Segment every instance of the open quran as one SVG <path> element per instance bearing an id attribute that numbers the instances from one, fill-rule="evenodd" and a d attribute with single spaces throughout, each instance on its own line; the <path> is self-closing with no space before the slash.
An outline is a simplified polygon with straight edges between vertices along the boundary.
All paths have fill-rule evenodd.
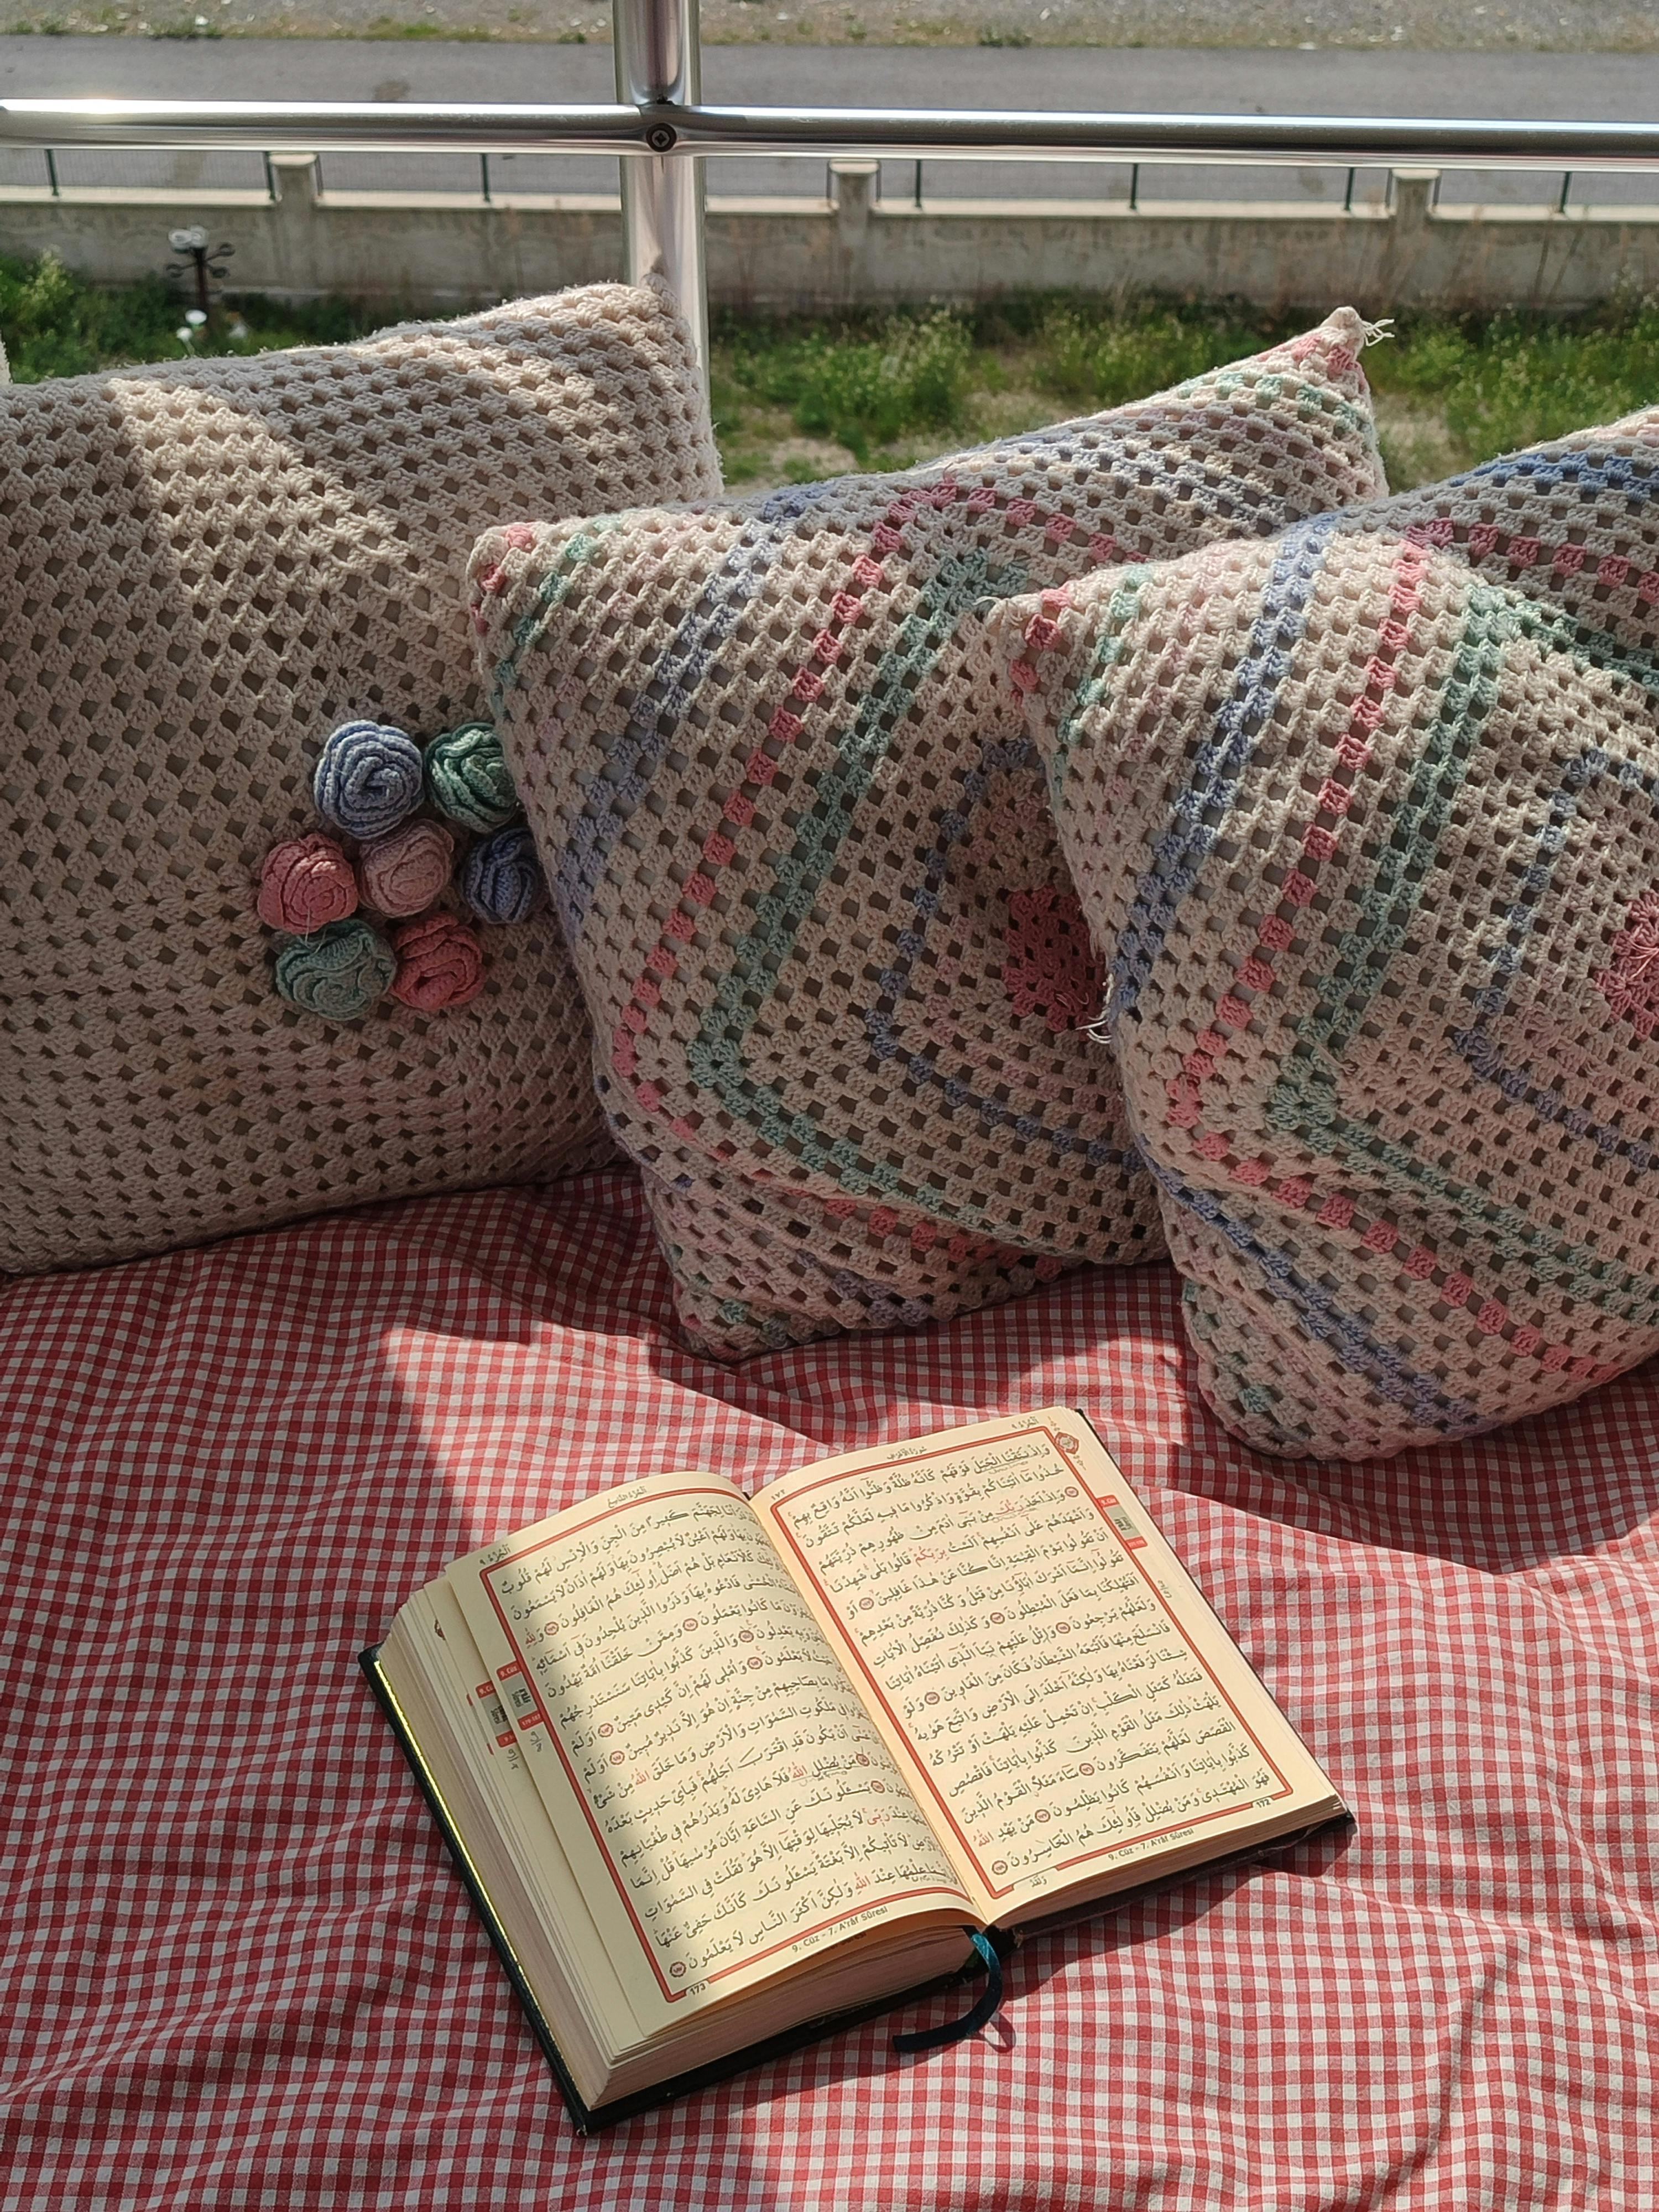
<path id="1" fill-rule="evenodd" d="M 1188 1577 L 1085 1419 L 1053 1407 L 821 1461 L 770 1482 L 750 1498 L 721 1476 L 684 1471 L 626 1483 L 463 1558 L 406 1604 L 366 1665 L 581 2128 L 601 2124 L 854 2020 L 925 1993 L 998 1962 L 1013 1933 L 1197 1864 L 1282 1838 L 1342 1814 L 1341 1802 Z"/>

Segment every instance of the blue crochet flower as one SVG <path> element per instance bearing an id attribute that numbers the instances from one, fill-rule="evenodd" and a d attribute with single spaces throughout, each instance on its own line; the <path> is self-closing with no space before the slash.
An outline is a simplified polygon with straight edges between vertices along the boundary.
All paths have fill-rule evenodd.
<path id="1" fill-rule="evenodd" d="M 546 888 L 530 829 L 522 825 L 500 830 L 475 846 L 465 861 L 460 886 L 467 906 L 480 920 L 498 924 L 514 924 L 528 919 L 541 902 Z"/>
<path id="2" fill-rule="evenodd" d="M 417 810 L 422 799 L 423 764 L 420 750 L 406 733 L 392 726 L 360 720 L 338 727 L 325 742 L 315 775 L 313 793 L 319 812 L 335 828 L 357 839 L 371 839 L 396 829 Z"/>

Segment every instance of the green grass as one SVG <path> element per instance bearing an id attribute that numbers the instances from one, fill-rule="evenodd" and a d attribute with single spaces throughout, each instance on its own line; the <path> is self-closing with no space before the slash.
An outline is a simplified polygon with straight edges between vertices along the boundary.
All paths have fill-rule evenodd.
<path id="1" fill-rule="evenodd" d="M 1010 434 L 1067 414 L 1107 408 L 1164 388 L 1293 333 L 1303 324 L 1237 305 L 1195 306 L 1050 296 L 1014 301 L 975 314 L 942 310 L 832 323 L 720 321 L 714 334 L 714 404 L 731 481 L 822 475 L 854 465 L 900 465 L 980 437 Z M 1583 317 L 1410 318 L 1365 355 L 1391 483 L 1401 489 L 1520 447 L 1659 403 L 1659 302 L 1623 301 Z"/>
<path id="2" fill-rule="evenodd" d="M 1046 295 L 1015 300 L 975 313 L 938 308 L 828 320 L 718 318 L 714 335 L 714 399 L 727 480 L 735 484 L 809 479 L 860 467 L 891 467 L 1146 395 L 1291 334 L 1301 324 L 1236 305 L 1202 306 Z M 1366 351 L 1390 483 L 1405 489 L 1512 449 L 1659 403 L 1659 302 L 1627 300 L 1581 317 L 1404 318 L 1393 338 Z M 154 278 L 121 289 L 94 289 L 50 256 L 31 262 L 0 258 L 0 328 L 20 383 L 116 364 L 348 339 L 395 319 L 393 311 L 334 301 L 301 307 L 241 299 L 187 348 L 178 337 L 186 298 Z"/>
<path id="3" fill-rule="evenodd" d="M 942 311 L 892 319 L 881 325 L 726 325 L 720 333 L 714 406 L 722 423 L 739 428 L 746 402 L 785 412 L 795 428 L 812 438 L 836 441 L 862 465 L 913 434 L 955 431 L 971 421 L 976 386 L 984 380 L 969 326 L 960 317 Z"/>
<path id="4" fill-rule="evenodd" d="M 239 300 L 234 310 L 219 310 L 210 326 L 188 346 L 177 338 L 187 300 L 155 277 L 118 290 L 94 289 L 50 255 L 31 262 L 0 257 L 0 327 L 15 380 L 23 383 L 135 362 L 181 359 L 189 354 L 237 355 L 289 345 L 343 341 L 396 319 L 386 311 L 362 312 L 341 301 L 305 307 L 279 306 L 258 299 Z M 239 323 L 247 332 L 242 338 L 230 335 Z"/>

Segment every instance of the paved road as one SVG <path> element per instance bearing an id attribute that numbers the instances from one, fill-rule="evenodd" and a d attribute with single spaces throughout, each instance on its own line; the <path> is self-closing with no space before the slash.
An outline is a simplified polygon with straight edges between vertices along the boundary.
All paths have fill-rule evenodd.
<path id="1" fill-rule="evenodd" d="M 704 43 L 797 46 L 1074 48 L 1334 48 L 1468 52 L 1659 52 L 1659 12 L 1650 0 L 700 0 Z M 460 33 L 518 43 L 609 38 L 609 0 L 8 0 L 7 20 L 17 28 L 77 33 L 214 32 L 258 38 L 362 36 L 392 39 Z"/>
<path id="2" fill-rule="evenodd" d="M 1599 120 L 1659 115 L 1659 56 L 1170 50 L 810 47 L 714 46 L 704 52 L 705 94 L 712 100 L 1024 107 L 1553 115 Z M 595 100 L 612 97 L 609 47 L 377 40 L 190 40 L 0 37 L 0 94 L 128 96 Z M 927 162 L 923 173 L 926 196 L 1101 197 L 1124 190 L 1125 173 L 1093 166 Z M 1255 197 L 1321 201 L 1346 189 L 1342 173 L 1292 167 L 1266 171 L 1178 168 L 1144 171 L 1142 198 Z M 257 155 L 63 155 L 58 165 L 64 181 L 141 181 L 166 173 L 205 184 L 260 180 Z M 336 156 L 325 171 L 335 188 L 477 189 L 477 163 L 464 156 Z M 613 190 L 614 163 L 523 155 L 492 161 L 492 184 L 499 191 Z M 822 166 L 808 161 L 724 161 L 710 164 L 714 192 L 819 192 Z M 1559 179 L 1448 177 L 1447 199 L 1554 200 Z M 1659 178 L 1577 179 L 1574 198 L 1659 200 Z M 0 151 L 0 182 L 35 176 L 38 156 Z M 914 164 L 885 164 L 884 191 L 907 196 L 914 188 Z M 1377 189 L 1381 179 L 1361 175 L 1361 193 Z"/>

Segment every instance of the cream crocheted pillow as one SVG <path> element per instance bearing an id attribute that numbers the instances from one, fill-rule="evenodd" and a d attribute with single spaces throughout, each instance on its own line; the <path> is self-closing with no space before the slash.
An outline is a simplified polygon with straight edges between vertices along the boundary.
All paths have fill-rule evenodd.
<path id="1" fill-rule="evenodd" d="M 429 738 L 478 710 L 459 579 L 480 522 L 715 492 L 719 469 L 680 325 L 655 292 L 605 285 L 343 346 L 12 387 L 0 395 L 0 571 L 7 743 L 0 786 L 8 862 L 0 874 L 0 1093 L 7 1164 L 0 1194 L 0 1268 L 25 1271 L 145 1252 L 358 1200 L 547 1175 L 579 1155 L 598 1128 L 582 1010 L 553 916 L 487 932 L 487 987 L 467 1007 L 426 1015 L 392 999 L 339 1029 L 281 1004 L 273 994 L 271 943 L 253 910 L 262 859 L 272 842 L 314 826 L 311 775 L 331 729 L 364 716 Z"/>
<path id="2" fill-rule="evenodd" d="M 1110 1026 L 1136 1139 L 1156 1176 L 1202 1390 L 1228 1426 L 1266 1451 L 1356 1457 L 1463 1434 L 1560 1402 L 1659 1350 L 1659 411 L 1492 464 L 1431 490 L 1163 566 L 1122 568 L 999 615 L 1048 767 L 1064 848 L 1112 974 Z"/>
<path id="3" fill-rule="evenodd" d="M 1059 856 L 1031 748 L 998 686 L 976 609 L 1127 554 L 1167 553 L 1374 495 L 1382 486 L 1355 314 L 1346 309 L 1304 338 L 1138 404 L 896 476 L 795 488 L 700 512 L 629 514 L 586 526 L 509 529 L 483 539 L 471 568 L 483 672 L 550 876 L 595 1028 L 599 1084 L 617 1135 L 641 1167 L 690 1340 L 725 1358 L 845 1328 L 924 1322 L 1006 1296 L 1083 1261 L 1135 1261 L 1161 1249 L 1152 1187 L 1125 1146 L 1117 1098 L 1081 1028 L 1096 1012 L 1100 981 Z"/>

